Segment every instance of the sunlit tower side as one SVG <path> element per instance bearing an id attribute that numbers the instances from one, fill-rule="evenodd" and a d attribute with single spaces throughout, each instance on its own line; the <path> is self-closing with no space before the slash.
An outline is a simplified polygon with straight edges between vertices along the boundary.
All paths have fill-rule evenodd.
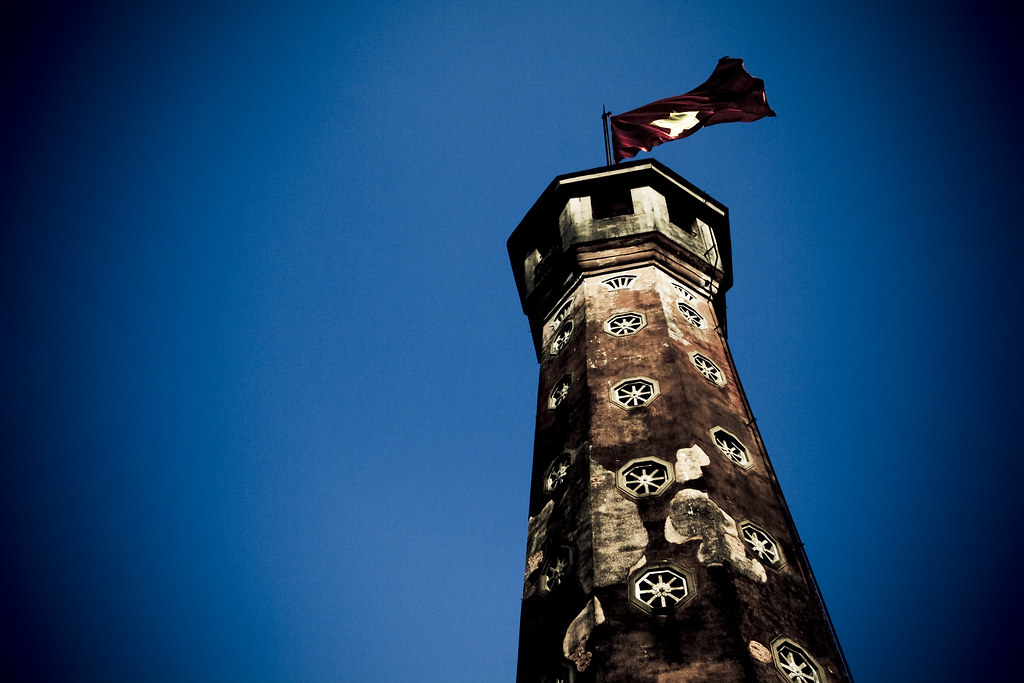
<path id="1" fill-rule="evenodd" d="M 726 340 L 725 293 L 732 284 L 728 210 L 661 164 L 646 159 L 562 176 L 554 179 L 510 237 L 507 247 L 540 364 L 540 375 L 517 681 L 521 683 L 681 683 L 687 681 L 784 681 L 818 683 L 852 680 L 737 376 Z"/>

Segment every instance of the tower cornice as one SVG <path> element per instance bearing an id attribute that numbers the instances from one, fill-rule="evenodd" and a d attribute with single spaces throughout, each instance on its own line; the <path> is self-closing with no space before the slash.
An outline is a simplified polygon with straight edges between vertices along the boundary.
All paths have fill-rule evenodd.
<path id="1" fill-rule="evenodd" d="M 655 263 L 709 298 L 725 331 L 725 293 L 733 284 L 728 209 L 666 167 L 653 160 L 639 160 L 555 177 L 513 232 L 507 244 L 523 308 L 530 321 L 536 345 L 540 343 L 540 327 L 573 284 L 586 273 Z"/>

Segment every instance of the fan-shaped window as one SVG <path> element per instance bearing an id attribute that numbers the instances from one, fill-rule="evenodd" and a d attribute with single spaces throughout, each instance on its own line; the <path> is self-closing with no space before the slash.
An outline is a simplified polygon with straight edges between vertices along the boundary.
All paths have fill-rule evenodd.
<path id="1" fill-rule="evenodd" d="M 565 303 L 560 306 L 552 317 L 551 324 L 552 327 L 557 327 L 567 316 L 570 308 L 574 301 L 574 297 L 568 299 Z"/>
<path id="2" fill-rule="evenodd" d="M 628 274 L 626 275 L 618 275 L 602 280 L 602 284 L 608 287 L 610 291 L 629 288 L 637 278 L 637 275 Z"/>
<path id="3" fill-rule="evenodd" d="M 688 303 L 697 303 L 697 297 L 688 289 L 682 285 L 674 282 L 671 282 L 672 286 L 677 292 L 682 300 Z"/>

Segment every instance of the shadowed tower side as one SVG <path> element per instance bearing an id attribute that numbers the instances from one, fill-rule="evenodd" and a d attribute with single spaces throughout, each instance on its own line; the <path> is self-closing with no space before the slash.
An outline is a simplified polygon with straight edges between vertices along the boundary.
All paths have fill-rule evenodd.
<path id="1" fill-rule="evenodd" d="M 510 237 L 507 247 L 540 364 L 540 375 L 517 681 L 524 683 L 744 681 L 841 682 L 851 679 L 738 379 L 726 341 L 724 293 L 732 284 L 727 209 L 656 161 L 646 160 L 556 177 Z"/>

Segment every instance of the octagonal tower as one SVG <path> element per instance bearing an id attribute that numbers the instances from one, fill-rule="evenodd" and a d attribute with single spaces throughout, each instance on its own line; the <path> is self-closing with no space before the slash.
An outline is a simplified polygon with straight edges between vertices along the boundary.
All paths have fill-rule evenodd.
<path id="1" fill-rule="evenodd" d="M 840 682 L 851 678 L 737 376 L 726 340 L 725 293 L 732 281 L 727 209 L 656 161 L 643 160 L 557 177 L 508 239 L 508 251 L 540 365 L 540 376 L 517 682 L 524 683 L 679 683 L 691 681 Z"/>

